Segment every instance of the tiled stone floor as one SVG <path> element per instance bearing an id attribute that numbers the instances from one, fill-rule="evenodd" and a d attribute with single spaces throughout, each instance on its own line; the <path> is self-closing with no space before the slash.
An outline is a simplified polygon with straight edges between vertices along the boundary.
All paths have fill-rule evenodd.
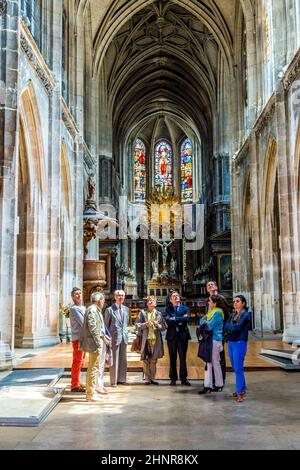
<path id="1" fill-rule="evenodd" d="M 248 372 L 249 397 L 242 405 L 227 396 L 233 387 L 234 375 L 228 373 L 228 383 L 223 393 L 200 397 L 197 392 L 203 383 L 194 382 L 192 387 L 169 387 L 168 382 L 161 382 L 159 388 L 133 384 L 112 389 L 108 397 L 103 397 L 99 403 L 87 403 L 82 395 L 72 395 L 68 392 L 39 428 L 0 428 L 0 449 L 122 449 L 168 449 L 172 450 L 183 449 L 300 449 L 300 374 L 280 371 Z M 130 377 L 130 382 L 136 382 L 140 377 L 135 375 Z"/>

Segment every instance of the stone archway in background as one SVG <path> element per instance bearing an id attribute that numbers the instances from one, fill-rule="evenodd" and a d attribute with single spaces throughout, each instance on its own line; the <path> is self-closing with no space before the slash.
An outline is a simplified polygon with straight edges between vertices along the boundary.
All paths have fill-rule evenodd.
<path id="1" fill-rule="evenodd" d="M 283 329 L 282 279 L 281 262 L 280 231 L 279 195 L 278 180 L 278 166 L 277 143 L 272 136 L 270 136 L 267 149 L 264 170 L 264 176 L 262 196 L 262 210 L 261 217 L 262 239 L 262 278 L 264 283 L 263 290 L 263 297 L 264 320 L 268 329 L 279 330 Z"/>
<path id="2" fill-rule="evenodd" d="M 18 169 L 18 203 L 19 233 L 17 239 L 16 307 L 15 316 L 15 343 L 17 347 L 36 347 L 42 344 L 41 339 L 50 325 L 49 316 L 49 295 L 47 286 L 48 254 L 47 229 L 46 190 L 47 172 L 39 110 L 33 85 L 31 81 L 20 97 L 20 126 L 19 137 L 20 143 Z"/>
<path id="3" fill-rule="evenodd" d="M 72 238 L 70 235 L 74 229 L 72 224 L 73 216 L 72 191 L 72 182 L 68 157 L 68 150 L 64 141 L 61 147 L 61 181 L 60 185 L 61 191 L 60 222 L 60 231 L 61 235 L 60 242 L 60 304 L 70 304 L 70 293 L 72 289 L 73 279 L 74 274 L 72 246 Z"/>

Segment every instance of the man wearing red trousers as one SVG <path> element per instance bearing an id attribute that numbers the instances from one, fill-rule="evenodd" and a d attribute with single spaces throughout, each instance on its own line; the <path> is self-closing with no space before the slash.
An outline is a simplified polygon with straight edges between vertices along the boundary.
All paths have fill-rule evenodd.
<path id="1" fill-rule="evenodd" d="M 71 296 L 74 304 L 70 310 L 70 318 L 72 337 L 73 354 L 73 358 L 71 374 L 71 392 L 77 392 L 81 393 L 85 392 L 85 385 L 80 382 L 80 378 L 81 370 L 84 364 L 86 353 L 78 350 L 78 346 L 80 337 L 80 331 L 83 324 L 84 316 L 85 312 L 85 308 L 82 304 L 82 293 L 81 289 L 75 287 L 72 289 Z"/>

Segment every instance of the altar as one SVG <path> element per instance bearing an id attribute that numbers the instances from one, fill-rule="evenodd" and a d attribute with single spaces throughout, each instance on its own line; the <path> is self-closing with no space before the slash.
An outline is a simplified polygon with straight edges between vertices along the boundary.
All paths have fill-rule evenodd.
<path id="1" fill-rule="evenodd" d="M 175 290 L 182 294 L 182 284 L 175 280 L 174 281 L 166 279 L 162 279 L 158 278 L 159 279 L 153 279 L 147 283 L 147 295 L 158 297 L 157 298 L 159 302 L 164 302 L 166 299 L 171 290 Z"/>
<path id="2" fill-rule="evenodd" d="M 155 240 L 152 242 L 150 250 L 152 259 L 151 265 L 152 269 L 152 277 L 147 283 L 147 296 L 152 295 L 157 297 L 158 301 L 164 302 L 170 291 L 175 290 L 182 294 L 182 283 L 179 278 L 180 277 L 177 272 L 177 251 L 175 245 L 175 239 L 169 240 Z"/>

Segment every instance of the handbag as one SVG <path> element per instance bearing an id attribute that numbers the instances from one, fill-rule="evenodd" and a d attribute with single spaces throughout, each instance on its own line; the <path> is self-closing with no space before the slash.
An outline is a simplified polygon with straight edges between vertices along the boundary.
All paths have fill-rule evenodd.
<path id="1" fill-rule="evenodd" d="M 141 335 L 137 335 L 133 341 L 132 344 L 131 348 L 131 352 L 136 352 L 140 353 L 141 352 L 142 342 L 142 337 Z"/>
<path id="2" fill-rule="evenodd" d="M 209 363 L 212 361 L 213 338 L 213 332 L 206 329 L 203 329 L 205 330 L 201 332 L 198 337 L 199 344 L 198 353 L 198 357 L 202 359 L 204 362 Z"/>
<path id="3" fill-rule="evenodd" d="M 106 350 L 106 352 L 105 361 L 108 366 L 111 367 L 113 366 L 113 356 L 111 347 L 107 347 Z"/>

